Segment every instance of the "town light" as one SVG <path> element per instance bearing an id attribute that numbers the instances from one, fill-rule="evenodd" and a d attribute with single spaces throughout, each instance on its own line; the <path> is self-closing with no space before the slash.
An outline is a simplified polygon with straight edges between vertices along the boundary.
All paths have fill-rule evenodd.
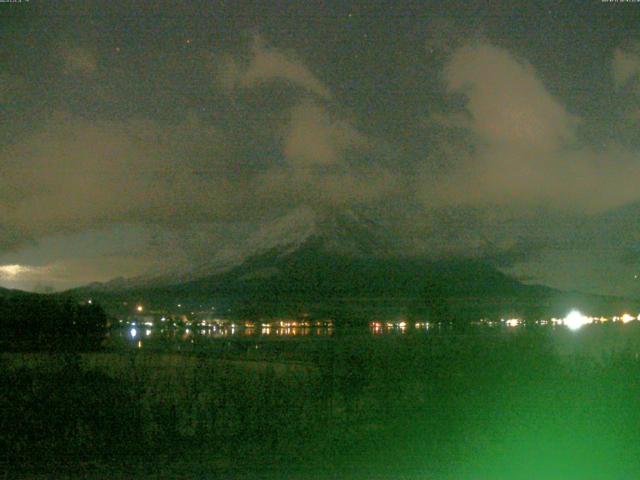
<path id="1" fill-rule="evenodd" d="M 621 318 L 621 320 L 623 323 L 627 323 L 636 319 L 636 318 L 627 313 L 624 313 Z"/>
<path id="2" fill-rule="evenodd" d="M 589 318 L 583 315 L 577 310 L 572 310 L 565 318 L 563 324 L 573 331 L 577 330 L 589 322 Z"/>

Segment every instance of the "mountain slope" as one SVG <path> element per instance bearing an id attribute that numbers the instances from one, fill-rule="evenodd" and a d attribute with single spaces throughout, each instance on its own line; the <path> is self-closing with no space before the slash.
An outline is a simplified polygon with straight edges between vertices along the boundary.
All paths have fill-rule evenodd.
<path id="1" fill-rule="evenodd" d="M 436 261 L 408 256 L 404 244 L 386 229 L 372 220 L 354 211 L 320 214 L 309 209 L 300 209 L 261 227 L 236 250 L 234 260 L 215 264 L 210 264 L 188 275 L 174 275 L 172 281 L 165 278 L 147 279 L 139 284 L 121 278 L 105 284 L 91 284 L 84 290 L 104 293 L 163 292 L 172 297 L 176 295 L 193 296 L 215 295 L 252 296 L 287 295 L 319 298 L 397 296 L 417 296 L 431 290 L 444 294 L 480 294 L 495 289 L 502 291 L 513 291 L 521 286 L 517 281 L 480 262 L 470 260 Z"/>
<path id="2" fill-rule="evenodd" d="M 198 279 L 174 287 L 177 291 L 219 295 L 240 295 L 250 293 L 267 297 L 271 295 L 323 298 L 346 297 L 411 296 L 422 295 L 435 288 L 441 294 L 460 295 L 486 294 L 493 290 L 503 292 L 516 290 L 522 285 L 515 280 L 480 262 L 468 260 L 444 261 L 437 262 L 409 257 L 357 257 L 324 251 L 325 246 L 318 238 L 311 238 L 294 251 L 284 252 L 276 250 L 252 257 L 241 265 L 227 272 Z"/>
<path id="3" fill-rule="evenodd" d="M 141 301 L 171 309 L 178 304 L 191 305 L 232 305 L 235 311 L 245 310 L 251 314 L 282 314 L 304 310 L 325 311 L 328 305 L 358 304 L 359 311 L 379 309 L 386 305 L 399 306 L 400 311 L 443 312 L 443 308 L 457 311 L 456 316 L 478 317 L 527 314 L 532 316 L 544 311 L 555 315 L 566 314 L 566 308 L 583 305 L 596 307 L 599 313 L 610 301 L 604 297 L 571 295 L 538 285 L 525 285 L 481 261 L 465 259 L 435 261 L 425 257 L 414 257 L 404 254 L 404 246 L 382 226 L 352 211 L 333 215 L 319 215 L 314 212 L 303 210 L 264 226 L 239 249 L 243 252 L 232 266 L 214 271 L 204 268 L 187 280 L 177 276 L 172 283 L 162 280 L 126 288 L 110 289 L 90 287 L 82 290 L 82 295 L 90 295 L 113 304 L 124 301 Z"/>
<path id="4" fill-rule="evenodd" d="M 209 259 L 194 267 L 180 271 L 160 274 L 149 274 L 131 278 L 120 277 L 104 283 L 95 282 L 82 289 L 98 292 L 113 293 L 137 289 L 155 288 L 181 284 L 227 272 L 242 266 L 245 262 L 271 255 L 282 256 L 311 246 L 321 252 L 355 258 L 402 256 L 403 245 L 393 238 L 384 228 L 365 216 L 352 211 L 337 213 L 320 213 L 305 207 L 300 207 L 283 216 L 259 226 L 252 235 L 229 244 L 217 245 L 213 248 Z"/>

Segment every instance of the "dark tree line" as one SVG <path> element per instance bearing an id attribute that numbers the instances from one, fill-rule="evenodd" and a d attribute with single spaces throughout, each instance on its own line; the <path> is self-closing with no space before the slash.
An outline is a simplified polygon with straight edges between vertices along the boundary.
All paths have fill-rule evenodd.
<path id="1" fill-rule="evenodd" d="M 106 332 L 107 317 L 104 311 L 98 304 L 82 304 L 69 297 L 44 295 L 19 294 L 5 297 L 0 296 L 0 349 L 5 351 L 22 350 L 93 350 L 99 348 Z"/>

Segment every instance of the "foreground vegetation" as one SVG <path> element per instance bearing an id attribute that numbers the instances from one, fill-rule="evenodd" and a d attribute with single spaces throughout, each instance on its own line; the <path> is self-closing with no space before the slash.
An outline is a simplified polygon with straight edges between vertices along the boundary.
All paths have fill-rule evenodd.
<path id="1" fill-rule="evenodd" d="M 0 291 L 0 351 L 63 351 L 94 350 L 100 347 L 107 331 L 108 318 L 101 306 L 91 303 L 81 303 L 71 297 L 60 295 L 46 295 L 15 291 Z"/>
<path id="2" fill-rule="evenodd" d="M 640 466 L 640 363 L 635 343 L 595 355 L 576 348 L 561 351 L 551 330 L 522 331 L 513 334 L 416 336 L 374 338 L 358 335 L 338 335 L 332 339 L 305 343 L 305 362 L 288 363 L 277 360 L 248 362 L 203 354 L 173 355 L 135 351 L 125 353 L 3 354 L 0 378 L 0 462 L 13 476 L 42 474 L 78 478 L 147 477 L 159 472 L 169 476 L 220 478 L 259 476 L 277 478 L 432 478 L 436 479 L 637 478 Z M 576 345 L 594 331 L 575 334 Z M 631 325 L 626 334 L 638 338 L 637 328 Z M 600 329 L 598 335 L 616 334 Z"/>

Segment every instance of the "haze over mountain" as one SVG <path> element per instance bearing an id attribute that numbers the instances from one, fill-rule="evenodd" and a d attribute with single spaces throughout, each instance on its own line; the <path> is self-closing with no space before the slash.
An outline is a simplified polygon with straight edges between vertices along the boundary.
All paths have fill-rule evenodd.
<path id="1" fill-rule="evenodd" d="M 167 285 L 182 283 L 225 272 L 244 263 L 248 259 L 260 256 L 268 252 L 278 252 L 280 258 L 292 253 L 304 246 L 313 245 L 324 253 L 356 258 L 386 258 L 396 256 L 405 256 L 407 251 L 405 241 L 394 236 L 382 226 L 370 218 L 353 210 L 348 210 L 338 213 L 324 211 L 320 212 L 308 207 L 302 207 L 293 210 L 274 220 L 264 223 L 245 239 L 210 245 L 206 261 L 194 267 L 173 269 L 130 278 L 117 278 L 109 282 L 92 284 L 92 288 L 111 290 L 118 290 L 137 287 Z"/>
<path id="2" fill-rule="evenodd" d="M 589 296 L 563 294 L 547 287 L 524 284 L 481 260 L 470 258 L 437 259 L 424 255 L 418 255 L 388 229 L 360 212 L 349 210 L 341 212 L 319 212 L 305 208 L 296 210 L 261 227 L 256 233 L 234 248 L 223 246 L 218 250 L 212 245 L 211 261 L 195 270 L 129 279 L 120 279 L 75 290 L 76 294 L 95 297 L 110 303 L 126 300 L 147 302 L 167 308 L 177 304 L 206 305 L 222 302 L 232 305 L 236 312 L 259 315 L 280 314 L 312 309 L 321 312 L 356 304 L 360 312 L 386 310 L 451 315 L 453 309 L 463 310 L 466 318 L 523 313 L 532 314 L 557 307 L 561 311 L 577 301 L 584 303 Z M 591 296 L 586 304 L 596 304 L 600 301 Z"/>

